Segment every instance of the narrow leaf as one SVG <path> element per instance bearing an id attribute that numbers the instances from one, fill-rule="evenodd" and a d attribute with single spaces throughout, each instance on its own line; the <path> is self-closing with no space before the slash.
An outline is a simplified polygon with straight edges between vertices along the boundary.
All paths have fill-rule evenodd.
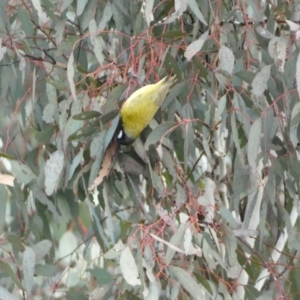
<path id="1" fill-rule="evenodd" d="M 52 277 L 53 277 L 58 274 L 60 270 L 58 266 L 46 264 L 45 265 L 39 264 L 38 263 L 35 267 L 35 272 L 34 270 L 35 275 L 41 276 Z"/>
<path id="2" fill-rule="evenodd" d="M 12 280 L 20 289 L 24 289 L 23 288 L 22 284 L 12 268 L 7 262 L 0 259 L 0 270 L 4 271 Z"/>
<path id="3" fill-rule="evenodd" d="M 139 285 L 141 284 L 141 280 L 139 278 L 138 270 L 133 256 L 128 246 L 122 252 L 121 256 L 120 257 L 120 267 L 124 278 L 129 285 L 134 286 Z"/>
<path id="4" fill-rule="evenodd" d="M 76 11 L 76 15 L 79 16 L 83 13 L 85 7 L 88 1 L 89 0 L 80 0 L 82 1 L 78 1 L 77 4 Z"/>
<path id="5" fill-rule="evenodd" d="M 105 59 L 103 53 L 104 41 L 103 43 L 102 37 L 97 35 L 97 30 L 96 21 L 93 19 L 91 19 L 89 23 L 89 29 L 91 42 L 94 48 L 95 55 L 97 59 L 99 64 L 102 65 Z"/>
<path id="6" fill-rule="evenodd" d="M 25 249 L 22 239 L 18 236 L 14 235 L 10 235 L 6 237 L 8 238 L 7 239 L 11 244 L 15 252 L 17 250 L 21 251 L 24 251 Z"/>
<path id="7" fill-rule="evenodd" d="M 185 270 L 181 268 L 174 266 L 170 267 L 170 268 L 174 273 L 176 277 L 180 283 L 190 294 L 193 298 L 193 299 L 197 299 L 201 300 L 206 298 L 206 293 L 204 290 L 189 273 Z"/>
<path id="8" fill-rule="evenodd" d="M 32 248 L 35 253 L 35 261 L 38 262 L 43 259 L 44 259 L 46 255 L 48 255 L 52 247 L 52 242 L 49 240 L 43 240 L 39 242 L 32 246 Z"/>
<path id="9" fill-rule="evenodd" d="M 13 160 L 11 160 L 10 163 L 11 163 L 12 171 L 13 174 L 16 178 L 18 183 L 21 184 L 27 184 L 37 177 L 35 175 L 32 171 L 28 166 L 17 161 Z"/>
<path id="10" fill-rule="evenodd" d="M 252 125 L 250 129 L 249 137 L 248 138 L 248 147 L 247 151 L 249 166 L 253 169 L 251 170 L 256 170 L 256 162 L 258 151 L 261 141 L 261 118 L 258 118 Z"/>
<path id="11" fill-rule="evenodd" d="M 68 62 L 67 67 L 67 76 L 70 87 L 71 92 L 72 96 L 75 101 L 77 100 L 76 91 L 74 81 L 74 76 L 75 72 L 74 67 L 74 59 L 73 52 L 71 52 Z"/>
<path id="12" fill-rule="evenodd" d="M 221 45 L 219 52 L 219 68 L 222 70 L 228 72 L 231 76 L 233 71 L 234 67 L 234 63 L 235 59 L 233 52 L 227 47 L 223 45 Z"/>
<path id="13" fill-rule="evenodd" d="M 99 117 L 102 115 L 97 111 L 84 111 L 84 112 L 74 115 L 73 118 L 75 120 L 87 120 Z"/>
<path id="14" fill-rule="evenodd" d="M 33 187 L 33 194 L 36 199 L 47 207 L 48 210 L 52 213 L 55 220 L 58 221 L 59 219 L 59 215 L 52 201 L 48 198 L 43 189 L 36 185 L 37 186 Z"/>
<path id="15" fill-rule="evenodd" d="M 296 67 L 296 77 L 297 89 L 299 97 L 300 97 L 300 53 L 299 53 L 297 58 Z"/>
<path id="16" fill-rule="evenodd" d="M 269 65 L 264 67 L 263 67 L 261 71 L 257 73 L 252 83 L 252 91 L 253 95 L 258 97 L 262 95 L 264 92 L 266 88 L 267 81 L 268 81 L 270 76 L 270 72 L 271 66 Z M 298 61 L 297 62 L 298 64 Z"/>
<path id="17" fill-rule="evenodd" d="M 193 42 L 189 45 L 188 46 L 184 54 L 184 56 L 188 59 L 186 60 L 191 60 L 191 58 L 199 52 L 202 48 L 208 36 L 208 30 L 201 35 L 199 39 Z"/>
<path id="18" fill-rule="evenodd" d="M 205 25 L 207 25 L 207 24 L 206 20 L 205 20 L 203 15 L 200 10 L 199 7 L 198 2 L 197 4 L 196 0 L 188 0 L 188 4 L 192 12 L 196 15 L 200 22 L 201 22 Z"/>
<path id="19" fill-rule="evenodd" d="M 4 231 L 4 229 L 6 218 L 5 219 L 6 213 L 6 209 L 7 197 L 7 193 L 4 185 L 2 184 L 0 184 L 0 232 L 3 233 Z"/>
<path id="20" fill-rule="evenodd" d="M 113 276 L 105 269 L 95 267 L 94 269 L 89 269 L 86 271 L 89 271 L 93 277 L 94 276 L 97 280 L 98 284 L 101 286 L 112 283 L 114 280 Z"/>
<path id="21" fill-rule="evenodd" d="M 48 196 L 53 194 L 53 193 L 57 188 L 59 182 L 60 176 L 62 172 L 64 163 L 64 155 L 62 151 L 58 150 L 56 151 L 50 155 L 50 157 L 47 161 L 45 167 L 45 191 Z"/>
<path id="22" fill-rule="evenodd" d="M 285 20 L 285 22 L 289 25 L 290 29 L 290 30 L 295 32 L 299 30 L 300 28 L 300 27 L 297 23 L 293 23 L 295 22 L 289 20 Z"/>
<path id="23" fill-rule="evenodd" d="M 24 280 L 24 284 L 28 298 L 31 298 L 31 293 L 33 286 L 33 282 L 35 263 L 35 252 L 30 247 L 26 247 L 26 248 L 23 255 L 23 270 Z"/>
<path id="24" fill-rule="evenodd" d="M 176 130 L 176 123 L 172 122 L 167 122 L 159 125 L 150 133 L 145 143 L 145 147 L 146 151 L 148 150 L 150 145 L 154 144 L 162 139 L 162 137 L 168 133 L 172 132 L 175 128 Z"/>
<path id="25" fill-rule="evenodd" d="M 150 24 L 154 19 L 153 12 L 152 12 L 154 4 L 154 0 L 144 0 L 143 3 L 141 11 L 142 12 L 145 19 L 148 27 L 150 26 Z"/>
<path id="26" fill-rule="evenodd" d="M 98 26 L 98 30 L 101 31 L 105 29 L 107 25 L 107 24 L 111 19 L 113 15 L 113 7 L 111 3 L 109 2 L 107 2 L 107 3 L 104 10 L 101 20 Z"/>

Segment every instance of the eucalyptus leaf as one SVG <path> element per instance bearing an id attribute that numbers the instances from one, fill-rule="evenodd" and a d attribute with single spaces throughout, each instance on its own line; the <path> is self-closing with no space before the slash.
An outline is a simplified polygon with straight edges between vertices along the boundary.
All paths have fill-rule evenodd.
<path id="1" fill-rule="evenodd" d="M 233 73 L 234 65 L 235 58 L 233 53 L 228 47 L 221 45 L 219 52 L 219 64 L 218 68 L 229 73 L 230 75 Z"/>
<path id="2" fill-rule="evenodd" d="M 137 266 L 133 257 L 132 253 L 128 247 L 126 247 L 122 252 L 120 258 L 120 265 L 121 271 L 125 279 L 129 285 L 134 286 L 142 284 L 139 278 Z"/>
<path id="3" fill-rule="evenodd" d="M 266 66 L 262 68 L 260 72 L 258 72 L 253 80 L 252 85 L 252 91 L 253 95 L 258 97 L 262 95 L 264 92 L 266 88 L 267 81 L 269 80 L 270 74 L 271 66 Z"/>
<path id="4" fill-rule="evenodd" d="M 7 274 L 14 283 L 15 284 L 21 289 L 23 289 L 23 286 L 20 280 L 16 274 L 15 273 L 11 266 L 6 262 L 4 260 L 0 259 L 0 269 Z"/>
<path id="5" fill-rule="evenodd" d="M 95 111 L 86 111 L 84 112 L 83 112 L 73 116 L 73 119 L 76 120 L 87 120 L 99 117 L 102 115 L 99 112 Z"/>
<path id="6" fill-rule="evenodd" d="M 201 50 L 208 36 L 208 31 L 206 31 L 206 32 L 202 34 L 198 40 L 192 42 L 187 48 L 185 52 L 184 56 L 189 60 Z"/>
<path id="7" fill-rule="evenodd" d="M 102 286 L 102 285 L 109 284 L 113 282 L 113 277 L 107 270 L 99 268 L 95 267 L 97 268 L 91 269 L 86 270 L 89 271 L 91 275 L 95 277 L 97 279 L 98 283 L 98 284 Z"/>
<path id="8" fill-rule="evenodd" d="M 51 195 L 57 188 L 59 181 L 63 168 L 64 156 L 63 152 L 62 152 L 58 150 L 57 151 L 51 154 L 49 159 L 47 161 L 45 167 L 45 190 L 47 195 Z"/>
<path id="9" fill-rule="evenodd" d="M 5 189 L 5 186 L 1 184 L 0 187 L 0 232 L 2 232 L 4 231 L 5 221 L 6 210 L 7 198 L 7 193 Z"/>
<path id="10" fill-rule="evenodd" d="M 57 266 L 46 264 L 36 264 L 34 269 L 34 273 L 39 276 L 53 277 L 59 273 L 59 267 Z"/>
<path id="11" fill-rule="evenodd" d="M 150 134 L 147 139 L 145 143 L 145 149 L 148 150 L 150 145 L 153 144 L 154 144 L 159 141 L 164 137 L 164 135 L 168 134 L 174 130 L 175 128 L 176 130 L 176 123 L 172 122 L 167 122 L 157 126 Z"/>
<path id="12" fill-rule="evenodd" d="M 193 298 L 194 299 L 204 299 L 206 293 L 202 286 L 198 284 L 194 278 L 187 271 L 183 269 L 178 267 L 173 266 L 169 268 L 174 272 L 174 273 L 176 277 L 180 283 L 189 293 Z"/>
<path id="13" fill-rule="evenodd" d="M 26 291 L 27 295 L 31 295 L 32 290 L 33 286 L 34 269 L 35 265 L 35 253 L 30 247 L 26 247 L 24 252 L 23 255 L 23 268 L 24 280 L 24 284 Z"/>

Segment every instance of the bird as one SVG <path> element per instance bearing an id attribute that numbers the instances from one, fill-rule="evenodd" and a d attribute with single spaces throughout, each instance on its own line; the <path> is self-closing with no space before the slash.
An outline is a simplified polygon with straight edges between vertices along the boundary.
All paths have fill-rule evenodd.
<path id="1" fill-rule="evenodd" d="M 120 110 L 120 121 L 115 134 L 115 140 L 121 145 L 130 145 L 137 139 L 150 122 L 166 97 L 171 87 L 176 83 L 177 79 L 176 75 L 170 77 L 166 76 L 157 83 L 144 86 L 137 90 L 125 101 Z"/>

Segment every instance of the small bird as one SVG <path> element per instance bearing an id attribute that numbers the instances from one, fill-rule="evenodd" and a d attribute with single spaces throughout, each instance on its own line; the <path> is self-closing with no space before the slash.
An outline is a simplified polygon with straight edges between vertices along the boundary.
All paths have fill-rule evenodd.
<path id="1" fill-rule="evenodd" d="M 175 83 L 177 80 L 176 75 L 169 78 L 167 76 L 155 84 L 150 84 L 143 87 L 134 92 L 125 102 L 122 106 L 120 112 L 120 122 L 118 127 L 116 131 L 115 138 L 119 144 L 124 145 L 129 145 L 135 141 L 139 136 L 144 129 L 150 122 L 166 97 L 170 89 Z"/>

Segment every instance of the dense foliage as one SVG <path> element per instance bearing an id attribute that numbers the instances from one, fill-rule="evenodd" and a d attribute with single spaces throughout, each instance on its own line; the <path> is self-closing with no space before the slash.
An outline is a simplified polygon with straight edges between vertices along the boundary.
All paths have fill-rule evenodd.
<path id="1" fill-rule="evenodd" d="M 145 0 L 103 0 L 0 0 L 0 122 L 2 143 L 0 185 L 0 299 L 260 299 L 298 298 L 299 289 L 299 226 L 297 222 L 299 206 L 300 166 L 298 148 L 300 137 L 300 54 L 300 6 L 297 2 L 259 1 Z M 155 118 L 132 146 L 123 146 L 110 165 L 106 165 L 105 157 L 118 120 L 118 112 L 123 100 L 141 85 L 155 82 L 169 74 L 176 74 L 178 79 Z M 108 172 L 99 175 L 100 169 Z"/>

